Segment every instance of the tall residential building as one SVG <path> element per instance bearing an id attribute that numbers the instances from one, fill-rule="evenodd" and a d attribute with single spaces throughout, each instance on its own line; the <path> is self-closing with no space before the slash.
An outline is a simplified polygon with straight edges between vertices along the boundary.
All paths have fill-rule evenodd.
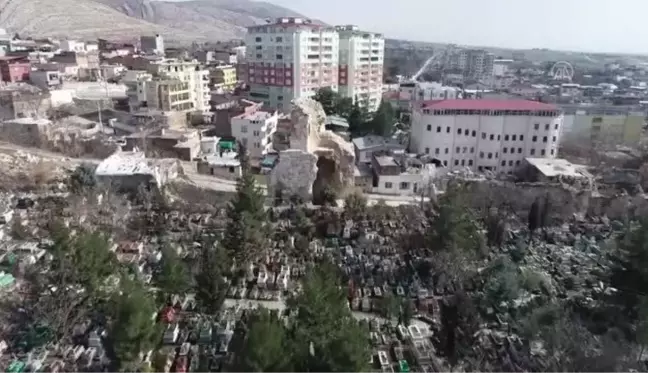
<path id="1" fill-rule="evenodd" d="M 164 111 L 191 111 L 195 107 L 190 97 L 189 84 L 176 79 L 172 80 L 154 80 L 146 83 L 146 89 L 147 107 Z"/>
<path id="2" fill-rule="evenodd" d="M 254 160 L 260 160 L 272 147 L 272 138 L 277 128 L 278 116 L 277 112 L 256 111 L 249 113 L 246 112 L 231 118 L 231 134 L 247 148 L 250 157 Z"/>
<path id="3" fill-rule="evenodd" d="M 465 78 L 476 79 L 483 79 L 493 75 L 493 66 L 495 58 L 493 54 L 481 49 L 450 49 L 445 56 L 444 66 L 446 70 L 451 70 L 461 72 Z"/>
<path id="4" fill-rule="evenodd" d="M 144 53 L 151 54 L 164 55 L 165 51 L 164 42 L 162 35 L 157 34 L 153 36 L 140 36 L 140 48 Z"/>
<path id="5" fill-rule="evenodd" d="M 191 101 L 194 103 L 194 108 L 196 111 L 209 112 L 210 106 L 209 71 L 203 68 L 197 60 L 187 61 L 176 59 L 163 59 L 152 62 L 148 67 L 149 72 L 155 76 L 171 79 L 176 79 L 188 83 Z"/>
<path id="6" fill-rule="evenodd" d="M 289 109 L 291 99 L 313 96 L 321 87 L 328 87 L 338 92 L 338 79 L 339 37 L 334 28 L 316 24 L 309 20 L 298 18 L 280 18 L 274 23 L 249 27 L 246 37 L 246 61 L 242 69 L 247 70 L 247 74 L 240 74 L 246 78 L 250 88 L 249 95 L 251 99 L 262 101 L 269 107 L 284 111 Z"/>
<path id="7" fill-rule="evenodd" d="M 436 158 L 452 170 L 462 169 L 467 167 L 481 171 L 488 170 L 500 173 L 511 173 L 522 164 L 525 158 L 555 158 L 557 154 L 564 117 L 560 109 L 556 106 L 535 101 L 519 100 L 456 99 L 454 100 L 436 100 L 418 103 L 413 112 L 412 118 L 410 150 L 420 154 L 428 154 Z"/>
<path id="8" fill-rule="evenodd" d="M 384 51 L 384 38 L 381 34 L 359 31 L 357 25 L 335 26 L 339 36 L 339 92 L 344 96 L 359 100 L 359 104 L 366 107 L 370 111 L 376 111 L 380 103 L 382 94 Z"/>

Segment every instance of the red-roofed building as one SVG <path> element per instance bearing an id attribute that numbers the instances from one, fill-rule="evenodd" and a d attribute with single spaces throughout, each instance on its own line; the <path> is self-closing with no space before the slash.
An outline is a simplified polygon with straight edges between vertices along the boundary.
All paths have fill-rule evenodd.
<path id="1" fill-rule="evenodd" d="M 528 100 L 454 99 L 418 102 L 413 105 L 412 126 L 410 150 L 422 154 L 428 154 L 440 160 L 444 166 L 455 170 L 468 167 L 476 171 L 490 170 L 495 172 L 512 173 L 526 157 L 543 158 L 556 158 L 560 131 L 563 121 L 563 116 L 559 109 L 554 105 Z"/>
<path id="2" fill-rule="evenodd" d="M 29 76 L 31 69 L 31 65 L 27 57 L 17 57 L 8 56 L 4 57 L 0 57 L 0 76 L 3 82 L 11 83 L 25 81 L 29 80 Z"/>

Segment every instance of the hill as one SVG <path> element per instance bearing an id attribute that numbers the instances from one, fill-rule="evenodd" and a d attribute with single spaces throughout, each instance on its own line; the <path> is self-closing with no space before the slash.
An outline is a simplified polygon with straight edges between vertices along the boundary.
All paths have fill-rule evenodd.
<path id="1" fill-rule="evenodd" d="M 247 26 L 262 23 L 268 18 L 300 15 L 287 9 L 267 3 L 247 0 L 198 0 L 182 2 L 153 1 L 145 0 L 55 0 L 55 6 L 53 0 L 0 0 L 0 26 L 11 32 L 16 32 L 22 35 L 95 39 L 99 37 L 114 39 L 136 39 L 139 35 L 159 33 L 165 36 L 165 40 L 183 43 L 195 41 L 200 42 L 241 38 Z"/>

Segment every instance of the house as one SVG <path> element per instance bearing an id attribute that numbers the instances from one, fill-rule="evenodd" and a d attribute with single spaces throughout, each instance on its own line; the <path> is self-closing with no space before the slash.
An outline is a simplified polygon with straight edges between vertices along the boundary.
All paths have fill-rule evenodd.
<path id="1" fill-rule="evenodd" d="M 6 56 L 4 57 L 0 57 L 0 76 L 2 81 L 8 83 L 20 82 L 29 80 L 31 68 L 31 64 L 26 57 L 18 57 Z"/>
<path id="2" fill-rule="evenodd" d="M 240 161 L 237 158 L 237 153 L 233 151 L 221 151 L 218 153 L 205 156 L 197 162 L 197 169 L 199 173 L 234 180 L 241 176 L 242 172 Z"/>
<path id="3" fill-rule="evenodd" d="M 0 87 L 0 120 L 5 120 L 21 118 L 46 118 L 48 111 L 51 107 L 51 103 L 50 94 L 32 85 L 24 83 L 13 83 Z"/>
<path id="4" fill-rule="evenodd" d="M 38 147 L 47 142 L 49 138 L 52 125 L 52 122 L 46 119 L 22 118 L 7 120 L 0 124 L 0 139 L 5 141 L 24 146 L 31 146 Z"/>
<path id="5" fill-rule="evenodd" d="M 352 142 L 354 146 L 356 157 L 356 163 L 371 163 L 373 155 L 388 154 L 395 150 L 405 150 L 405 146 L 399 143 L 397 139 L 383 137 L 375 135 L 370 135 L 353 139 Z"/>
<path id="6" fill-rule="evenodd" d="M 554 182 L 571 180 L 573 181 L 580 180 L 584 182 L 592 180 L 593 176 L 588 172 L 586 166 L 574 164 L 564 159 L 526 158 L 524 172 L 525 179 L 534 182 Z"/>
<path id="7" fill-rule="evenodd" d="M 434 165 L 426 163 L 403 152 L 394 156 L 374 156 L 372 162 L 372 170 L 373 174 L 372 187 L 372 192 L 377 194 L 398 195 L 409 195 L 414 196 L 420 193 L 422 189 L 427 185 L 436 173 L 436 169 Z"/>
<path id="8" fill-rule="evenodd" d="M 119 190 L 137 191 L 139 185 L 160 187 L 177 177 L 181 169 L 176 159 L 154 159 L 146 158 L 143 152 L 118 152 L 100 162 L 95 172 L 98 182 L 116 186 Z"/>

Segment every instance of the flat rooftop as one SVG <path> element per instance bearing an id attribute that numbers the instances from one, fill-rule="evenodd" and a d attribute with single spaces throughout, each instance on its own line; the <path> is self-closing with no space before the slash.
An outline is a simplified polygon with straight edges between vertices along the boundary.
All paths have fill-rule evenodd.
<path id="1" fill-rule="evenodd" d="M 366 136 L 352 139 L 353 144 L 360 150 L 370 149 L 370 148 L 387 146 L 387 147 L 399 149 L 404 149 L 405 147 L 399 143 L 396 139 L 378 136 L 376 135 L 370 135 Z"/>
<path id="2" fill-rule="evenodd" d="M 450 99 L 446 100 L 435 100 L 420 102 L 420 109 L 441 110 L 489 110 L 512 111 L 557 111 L 558 107 L 554 105 L 530 100 L 508 100 L 486 99 Z"/>
<path id="3" fill-rule="evenodd" d="M 175 162 L 175 160 L 169 159 L 154 159 L 146 158 L 142 152 L 119 152 L 107 158 L 100 163 L 95 171 L 96 175 L 103 176 L 124 176 L 141 174 L 154 175 L 156 166 L 162 165 L 166 163 L 170 163 Z"/>
<path id="4" fill-rule="evenodd" d="M 272 117 L 275 114 L 266 111 L 262 111 L 260 110 L 253 113 L 244 113 L 239 115 L 233 118 L 241 119 L 252 120 L 266 120 Z"/>
<path id="5" fill-rule="evenodd" d="M 591 177 L 591 174 L 586 170 L 586 166 L 582 165 L 574 164 L 564 159 L 533 158 L 526 158 L 527 162 L 534 167 L 546 177 L 566 176 L 571 177 Z"/>
<path id="6" fill-rule="evenodd" d="M 237 152 L 232 151 L 230 152 L 224 152 L 222 155 L 218 154 L 213 155 L 209 155 L 205 157 L 206 162 L 212 165 L 222 166 L 227 167 L 236 167 L 240 166 L 240 162 L 237 158 Z"/>

